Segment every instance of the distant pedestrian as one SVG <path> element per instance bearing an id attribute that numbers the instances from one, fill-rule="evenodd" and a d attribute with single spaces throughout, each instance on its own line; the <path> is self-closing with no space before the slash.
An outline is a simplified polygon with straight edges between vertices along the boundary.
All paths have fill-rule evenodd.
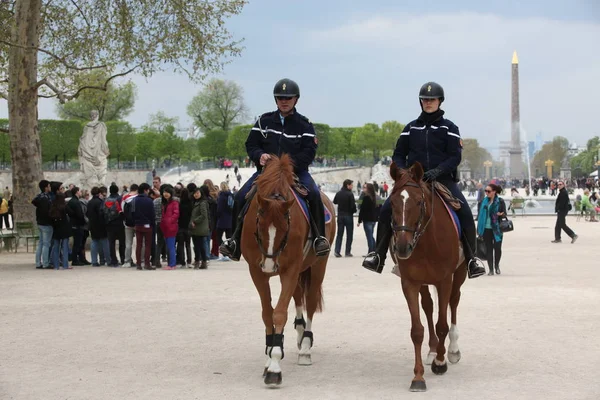
<path id="1" fill-rule="evenodd" d="M 337 192 L 332 203 L 338 205 L 337 214 L 337 235 L 334 255 L 337 257 L 341 257 L 341 248 L 344 232 L 346 229 L 346 238 L 345 257 L 352 257 L 351 249 L 353 238 L 353 214 L 357 211 L 356 204 L 353 192 L 353 181 L 347 178 L 343 183 L 341 190 Z"/>
<path id="2" fill-rule="evenodd" d="M 568 194 L 567 190 L 565 187 L 564 182 L 560 181 L 558 185 L 559 192 L 555 204 L 555 213 L 557 213 L 557 219 L 555 227 L 555 240 L 552 241 L 552 243 L 561 243 L 561 231 L 564 230 L 567 235 L 571 238 L 571 243 L 575 243 L 578 237 L 566 224 L 566 217 L 571 208 L 570 200 Z"/>
<path id="3" fill-rule="evenodd" d="M 357 227 L 359 227 L 362 222 L 366 236 L 368 247 L 368 252 L 375 251 L 375 240 L 373 235 L 378 216 L 377 215 L 377 200 L 373 185 L 368 183 L 363 186 L 364 196 L 362 196 L 362 202 L 360 208 Z"/>

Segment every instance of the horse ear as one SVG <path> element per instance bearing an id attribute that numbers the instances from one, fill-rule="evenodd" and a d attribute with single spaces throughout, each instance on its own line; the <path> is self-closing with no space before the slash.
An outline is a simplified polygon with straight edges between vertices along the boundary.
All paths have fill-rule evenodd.
<path id="1" fill-rule="evenodd" d="M 399 170 L 395 163 L 396 162 L 392 162 L 390 166 L 390 175 L 394 181 L 396 181 L 400 171 Z"/>
<path id="2" fill-rule="evenodd" d="M 411 168 L 411 170 L 414 176 L 414 179 L 418 182 L 420 182 L 422 180 L 424 173 L 422 166 L 419 162 L 415 162 Z"/>

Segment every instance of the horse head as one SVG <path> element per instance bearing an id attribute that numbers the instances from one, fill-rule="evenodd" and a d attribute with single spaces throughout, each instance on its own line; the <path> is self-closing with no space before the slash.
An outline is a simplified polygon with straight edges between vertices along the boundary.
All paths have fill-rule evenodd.
<path id="1" fill-rule="evenodd" d="M 257 192 L 256 197 L 258 205 L 257 211 L 255 237 L 261 256 L 260 268 L 265 272 L 272 273 L 279 271 L 279 258 L 286 246 L 290 232 L 290 210 L 295 200 L 289 189 L 293 182 L 293 165 L 289 156 L 284 155 L 280 158 L 273 156 L 257 180 Z"/>
<path id="2" fill-rule="evenodd" d="M 425 189 L 423 186 L 422 179 L 424 171 L 420 163 L 417 162 L 408 169 L 399 169 L 394 162 L 390 167 L 390 175 L 394 179 L 395 183 L 390 197 L 392 209 L 392 226 L 394 238 L 393 252 L 398 259 L 408 259 L 411 255 L 417 244 L 418 240 L 424 229 L 423 225 L 425 218 L 426 208 Z"/>

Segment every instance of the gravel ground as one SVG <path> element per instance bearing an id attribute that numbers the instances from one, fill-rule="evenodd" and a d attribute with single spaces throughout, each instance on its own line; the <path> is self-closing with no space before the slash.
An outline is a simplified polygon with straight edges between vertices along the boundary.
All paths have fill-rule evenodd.
<path id="1" fill-rule="evenodd" d="M 331 257 L 324 285 L 325 311 L 314 318 L 313 366 L 296 366 L 295 332 L 288 321 L 282 386 L 275 390 L 264 388 L 261 376 L 264 364 L 264 334 L 259 300 L 244 263 L 212 262 L 208 270 L 144 271 L 121 269 L 80 267 L 70 271 L 34 270 L 32 254 L 0 253 L 0 399 L 36 400 L 73 399 L 370 399 L 414 398 L 425 399 L 548 399 L 590 400 L 600 398 L 600 377 L 596 363 L 600 355 L 600 271 L 595 261 L 599 224 L 567 219 L 581 238 L 575 243 L 552 244 L 554 217 L 528 217 L 515 219 L 516 231 L 506 235 L 500 276 L 478 278 L 464 283 L 459 315 L 461 360 L 443 376 L 434 376 L 426 366 L 427 393 L 409 393 L 414 358 L 408 313 L 398 278 L 391 274 L 389 264 L 381 277 L 359 267 L 367 246 L 362 227 L 356 230 L 352 259 Z"/>

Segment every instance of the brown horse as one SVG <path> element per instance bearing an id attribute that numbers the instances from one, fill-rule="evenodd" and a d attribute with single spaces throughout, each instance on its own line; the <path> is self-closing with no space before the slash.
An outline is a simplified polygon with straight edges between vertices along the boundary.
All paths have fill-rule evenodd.
<path id="1" fill-rule="evenodd" d="M 322 283 L 324 278 L 328 257 L 316 257 L 308 238 L 310 229 L 300 205 L 296 201 L 291 188 L 294 183 L 293 164 L 289 156 L 285 154 L 280 158 L 273 155 L 256 182 L 257 191 L 249 206 L 244 222 L 241 248 L 244 259 L 248 262 L 250 274 L 261 299 L 263 321 L 266 329 L 266 345 L 267 363 L 264 370 L 264 382 L 269 386 L 281 385 L 282 377 L 280 362 L 284 358 L 283 343 L 283 332 L 288 316 L 288 306 L 293 296 L 296 307 L 296 317 L 294 325 L 298 335 L 297 344 L 299 349 L 298 364 L 303 365 L 311 365 L 311 348 L 313 343 L 312 324 L 314 313 L 322 310 Z M 335 234 L 334 208 L 330 200 L 321 193 L 325 207 L 332 213 L 332 220 L 327 227 L 326 237 L 331 243 Z M 270 278 L 278 274 L 281 282 L 281 291 L 275 310 L 272 306 Z M 303 316 L 304 307 L 307 312 L 307 321 Z"/>
<path id="2" fill-rule="evenodd" d="M 467 271 L 458 234 L 443 201 L 426 183 L 422 182 L 423 170 L 421 164 L 415 163 L 409 170 L 399 170 L 393 162 L 389 172 L 395 183 L 391 196 L 392 211 L 393 239 L 390 245 L 392 256 L 397 265 L 403 290 L 411 316 L 411 338 L 414 344 L 415 356 L 414 378 L 410 387 L 410 391 L 425 391 L 424 367 L 421 355 L 421 348 L 424 336 L 424 328 L 420 321 L 419 292 L 422 297 L 422 305 L 426 315 L 429 329 L 429 342 L 432 371 L 436 374 L 443 374 L 447 371 L 445 339 L 450 332 L 450 339 L 448 358 L 452 364 L 461 360 L 457 342 L 458 338 L 456 315 L 461 293 L 460 288 L 466 279 Z M 439 310 L 437 323 L 434 330 L 433 317 L 433 302 L 427 285 L 432 285 L 437 289 Z M 451 310 L 451 328 L 449 332 L 447 316 L 448 304 Z"/>

